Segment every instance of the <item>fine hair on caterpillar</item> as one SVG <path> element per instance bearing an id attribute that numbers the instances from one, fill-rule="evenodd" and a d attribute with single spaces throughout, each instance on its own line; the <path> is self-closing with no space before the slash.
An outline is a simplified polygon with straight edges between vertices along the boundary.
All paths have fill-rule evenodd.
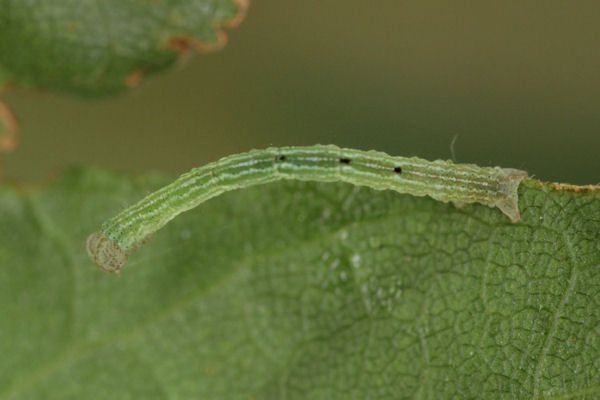
<path id="1" fill-rule="evenodd" d="M 499 208 L 513 223 L 520 220 L 518 205 L 518 187 L 528 173 L 516 169 L 493 167 L 482 167 L 472 164 L 460 164 L 443 160 L 429 161 L 415 157 L 395 157 L 382 152 L 341 148 L 334 145 L 313 145 L 315 146 L 270 148 L 232 155 L 185 173 L 172 183 L 158 190 L 104 223 L 99 232 L 91 234 L 87 242 L 87 250 L 90 257 L 104 272 L 118 272 L 124 265 L 130 253 L 150 235 L 179 214 L 192 208 L 211 198 L 228 191 L 284 179 L 325 182 L 341 181 L 378 190 L 392 190 L 417 196 L 428 196 L 443 202 L 452 202 L 456 204 L 477 203 Z"/>

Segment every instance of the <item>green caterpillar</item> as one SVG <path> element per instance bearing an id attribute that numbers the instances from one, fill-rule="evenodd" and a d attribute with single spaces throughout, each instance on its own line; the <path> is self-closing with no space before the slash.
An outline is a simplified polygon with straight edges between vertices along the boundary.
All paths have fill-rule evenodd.
<path id="1" fill-rule="evenodd" d="M 100 231 L 90 235 L 87 241 L 87 250 L 90 257 L 105 272 L 118 272 L 123 266 L 132 250 L 139 246 L 147 236 L 159 229 L 176 216 L 223 192 L 282 179 L 328 182 L 342 181 L 379 190 L 388 189 L 417 196 L 429 196 L 442 202 L 469 203 L 477 202 L 492 207 L 497 207 L 515 223 L 520 219 L 517 190 L 520 183 L 528 174 L 524 171 L 494 167 L 481 167 L 471 164 L 456 164 L 451 161 L 429 161 L 418 158 L 394 157 L 382 152 L 341 148 L 334 145 L 316 145 L 304 147 L 286 147 L 255 150 L 225 157 L 215 162 L 193 169 L 170 184 L 151 194 L 103 224 Z"/>

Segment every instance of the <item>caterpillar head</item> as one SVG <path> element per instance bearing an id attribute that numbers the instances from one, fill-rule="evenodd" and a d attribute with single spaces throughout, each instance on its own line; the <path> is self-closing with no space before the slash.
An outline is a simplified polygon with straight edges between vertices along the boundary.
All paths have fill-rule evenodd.
<path id="1" fill-rule="evenodd" d="M 95 262 L 100 269 L 107 273 L 114 272 L 118 273 L 127 260 L 129 254 L 111 239 L 100 232 L 97 232 L 90 235 L 87 240 L 86 246 L 89 257 Z"/>
<path id="2" fill-rule="evenodd" d="M 519 170 L 507 168 L 508 169 L 502 169 L 503 175 L 500 180 L 499 185 L 499 195 L 494 205 L 499 208 L 502 212 L 510 218 L 511 222 L 515 223 L 520 220 L 520 214 L 518 204 L 518 189 L 521 182 L 524 179 L 528 176 L 527 172 Z"/>

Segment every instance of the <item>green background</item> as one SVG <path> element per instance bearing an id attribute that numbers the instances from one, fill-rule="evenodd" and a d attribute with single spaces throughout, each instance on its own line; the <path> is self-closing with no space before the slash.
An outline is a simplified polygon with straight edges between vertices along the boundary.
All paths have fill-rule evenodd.
<path id="1" fill-rule="evenodd" d="M 599 182 L 597 152 L 600 145 L 600 54 L 598 50 L 600 4 L 594 1 L 560 2 L 473 2 L 333 1 L 307 0 L 300 2 L 265 0 L 252 2 L 246 20 L 236 29 L 229 32 L 229 44 L 220 52 L 191 58 L 179 70 L 145 81 L 140 88 L 114 99 L 92 101 L 23 89 L 10 91 L 5 97 L 21 121 L 21 147 L 4 159 L 4 176 L 38 181 L 72 163 L 136 172 L 155 170 L 178 173 L 231 153 L 269 146 L 332 143 L 364 149 L 373 148 L 397 155 L 418 155 L 427 159 L 451 158 L 450 142 L 458 134 L 455 148 L 457 161 L 525 169 L 540 179 L 585 184 Z"/>

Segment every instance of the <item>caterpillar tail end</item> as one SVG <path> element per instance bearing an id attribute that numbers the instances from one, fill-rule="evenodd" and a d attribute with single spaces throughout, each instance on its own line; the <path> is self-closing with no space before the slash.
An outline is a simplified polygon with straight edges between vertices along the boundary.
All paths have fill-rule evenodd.
<path id="1" fill-rule="evenodd" d="M 510 218 L 511 222 L 515 223 L 520 221 L 520 214 L 518 204 L 518 189 L 521 182 L 524 179 L 528 176 L 527 172 L 515 169 L 503 169 L 504 175 L 500 181 L 499 190 L 501 194 L 495 204 L 504 214 Z"/>
<path id="2" fill-rule="evenodd" d="M 107 273 L 113 272 L 118 273 L 128 259 L 129 254 L 120 246 L 101 232 L 95 232 L 90 235 L 87 240 L 86 245 L 87 252 L 91 260 L 103 271 Z"/>

